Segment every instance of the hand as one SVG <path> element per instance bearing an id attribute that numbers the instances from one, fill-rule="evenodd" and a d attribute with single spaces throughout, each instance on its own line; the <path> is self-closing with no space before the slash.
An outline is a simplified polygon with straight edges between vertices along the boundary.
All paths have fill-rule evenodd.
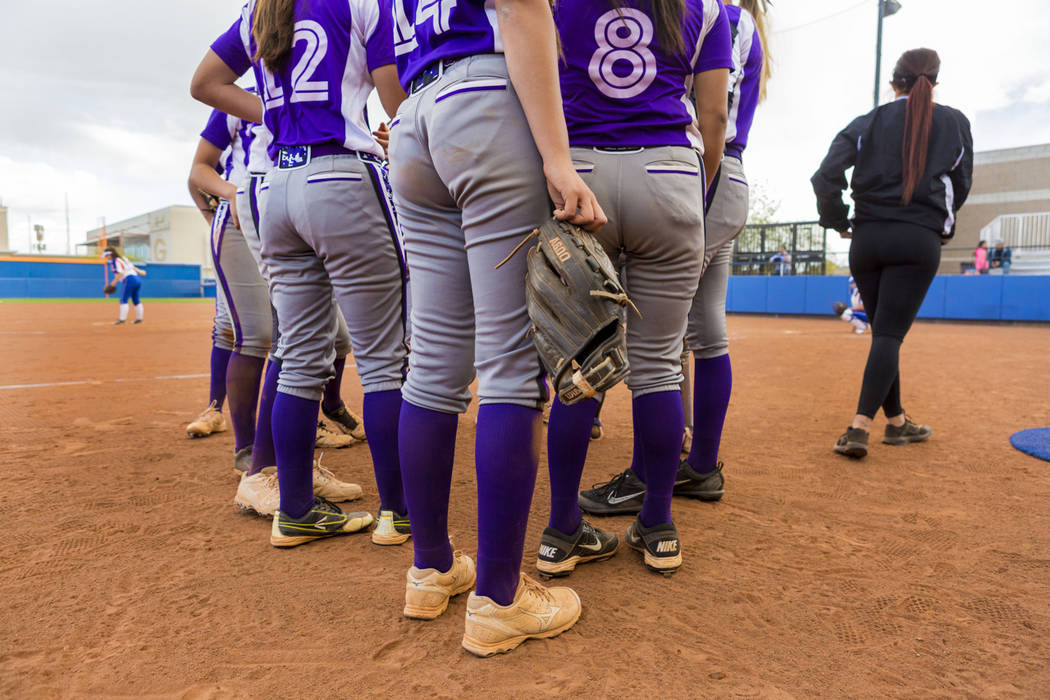
<path id="1" fill-rule="evenodd" d="M 240 229 L 239 215 L 238 214 L 236 203 L 237 199 L 235 194 L 233 197 L 227 200 L 229 204 L 229 210 L 231 215 L 231 219 L 233 224 L 235 228 Z"/>
<path id="2" fill-rule="evenodd" d="M 573 167 L 570 160 L 565 163 L 544 168 L 549 193 L 555 205 L 554 215 L 557 219 L 577 225 L 592 233 L 596 232 L 607 222 L 607 218 L 593 193 Z"/>
<path id="3" fill-rule="evenodd" d="M 390 135 L 390 130 L 387 124 L 384 121 L 372 134 L 383 149 L 385 154 L 388 154 L 389 141 Z"/>
<path id="4" fill-rule="evenodd" d="M 844 239 L 852 239 L 853 233 L 851 228 L 847 228 L 846 230 L 842 230 L 838 231 L 841 238 Z"/>

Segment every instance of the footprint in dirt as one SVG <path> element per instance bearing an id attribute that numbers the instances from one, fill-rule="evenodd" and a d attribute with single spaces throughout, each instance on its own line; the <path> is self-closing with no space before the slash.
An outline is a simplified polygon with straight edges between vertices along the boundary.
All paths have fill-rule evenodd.
<path id="1" fill-rule="evenodd" d="M 105 421 L 95 421 L 86 417 L 77 417 L 72 423 L 73 426 L 80 428 L 88 428 L 105 431 L 118 429 L 125 426 L 134 424 L 134 417 L 130 416 L 124 417 L 115 418 Z"/>

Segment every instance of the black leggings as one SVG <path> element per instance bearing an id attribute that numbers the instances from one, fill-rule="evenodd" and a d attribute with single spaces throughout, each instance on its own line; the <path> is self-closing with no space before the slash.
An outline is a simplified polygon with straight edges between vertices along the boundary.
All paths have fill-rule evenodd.
<path id="1" fill-rule="evenodd" d="M 907 223 L 886 221 L 859 224 L 855 227 L 849 255 L 850 268 L 858 287 L 872 328 L 873 338 L 863 378 L 857 413 L 873 419 L 880 405 L 888 418 L 903 414 L 900 396 L 899 356 L 900 347 L 917 314 L 940 263 L 941 247 L 940 236 L 933 230 Z"/>

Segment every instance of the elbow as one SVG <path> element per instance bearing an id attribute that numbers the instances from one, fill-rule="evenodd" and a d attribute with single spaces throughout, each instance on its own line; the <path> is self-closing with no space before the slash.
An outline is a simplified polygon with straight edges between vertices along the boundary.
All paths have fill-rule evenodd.
<path id="1" fill-rule="evenodd" d="M 200 102 L 207 104 L 208 84 L 206 79 L 201 75 L 201 71 L 198 70 L 192 78 L 189 88 L 190 94 L 192 98 Z"/>

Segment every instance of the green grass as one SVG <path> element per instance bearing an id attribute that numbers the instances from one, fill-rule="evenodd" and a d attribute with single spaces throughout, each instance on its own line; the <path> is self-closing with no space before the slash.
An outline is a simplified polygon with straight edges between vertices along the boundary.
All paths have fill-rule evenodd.
<path id="1" fill-rule="evenodd" d="M 112 297 L 108 299 L 104 298 L 0 298 L 0 304 L 66 304 L 111 303 L 115 301 L 119 301 L 119 297 Z M 214 303 L 214 298 L 183 297 L 177 298 L 155 298 L 143 297 L 142 302 L 147 303 Z"/>

